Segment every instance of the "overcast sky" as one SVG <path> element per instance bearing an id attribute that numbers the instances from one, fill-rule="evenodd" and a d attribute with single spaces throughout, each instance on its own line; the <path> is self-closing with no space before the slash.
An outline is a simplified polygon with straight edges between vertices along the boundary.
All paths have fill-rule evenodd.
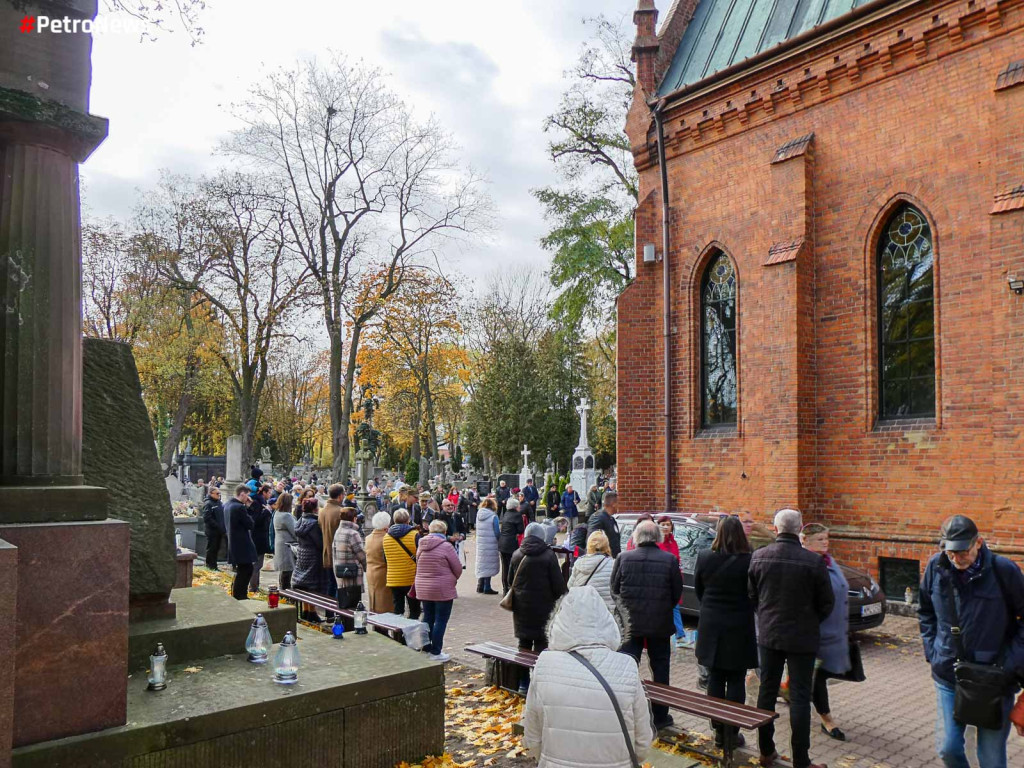
<path id="1" fill-rule="evenodd" d="M 223 160 L 210 154 L 218 139 L 235 127 L 229 109 L 264 72 L 331 49 L 379 66 L 392 75 L 392 87 L 410 101 L 419 115 L 434 114 L 462 147 L 463 160 L 486 174 L 500 220 L 490 242 L 454 257 L 453 267 L 476 279 L 500 265 L 528 265 L 542 271 L 549 259 L 537 242 L 545 230 L 540 208 L 528 190 L 554 182 L 555 176 L 545 153 L 544 117 L 553 111 L 566 84 L 562 74 L 575 60 L 586 31 L 580 20 L 602 13 L 617 19 L 633 12 L 633 0 L 395 0 L 368 2 L 345 0 L 212 0 L 201 20 L 206 31 L 202 45 L 191 47 L 183 31 L 161 35 L 156 42 L 141 42 L 131 34 L 97 35 L 94 45 L 91 112 L 110 119 L 109 137 L 81 169 L 87 215 L 125 217 L 131 212 L 138 190 L 152 185 L 160 168 L 197 173 L 214 169 Z"/>

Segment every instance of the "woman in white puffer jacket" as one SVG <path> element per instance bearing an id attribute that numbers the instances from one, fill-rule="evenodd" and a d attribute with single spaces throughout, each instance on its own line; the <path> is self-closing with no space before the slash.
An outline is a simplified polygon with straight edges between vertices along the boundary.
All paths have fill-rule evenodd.
<path id="1" fill-rule="evenodd" d="M 648 700 L 644 691 L 636 662 L 630 656 L 616 652 L 621 640 L 619 629 L 600 594 L 588 585 L 572 589 L 564 598 L 550 625 L 548 650 L 540 654 L 533 673 L 524 713 L 524 745 L 539 758 L 538 768 L 631 768 L 627 743 L 609 696 L 593 673 L 568 652 L 577 651 L 601 673 L 616 695 L 635 754 L 641 763 L 655 736 Z"/>

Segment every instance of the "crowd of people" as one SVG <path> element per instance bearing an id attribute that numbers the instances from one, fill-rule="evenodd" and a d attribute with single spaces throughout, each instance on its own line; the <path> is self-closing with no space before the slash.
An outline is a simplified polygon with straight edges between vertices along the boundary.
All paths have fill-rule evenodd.
<path id="1" fill-rule="evenodd" d="M 353 501 L 353 488 L 334 483 L 325 489 L 292 481 L 265 483 L 255 474 L 222 505 L 218 486 L 211 483 L 203 513 L 210 545 L 206 565 L 216 569 L 216 550 L 226 537 L 229 563 L 236 567 L 232 593 L 241 600 L 257 588 L 263 559 L 272 553 L 280 584 L 334 597 L 342 610 L 365 602 L 372 613 L 395 613 L 427 624 L 429 658 L 447 662 L 444 641 L 460 578 L 467 568 L 466 539 L 475 528 L 474 567 L 477 594 L 501 597 L 520 649 L 541 654 L 532 673 L 521 676 L 520 692 L 526 695 L 525 740 L 543 765 L 629 766 L 673 720 L 666 706 L 649 706 L 640 681 L 639 662 L 646 651 L 654 683 L 669 684 L 673 646 L 685 641 L 681 612 L 683 584 L 672 517 L 641 515 L 625 543 L 616 518 L 618 495 L 611 487 L 588 499 L 589 517 L 581 522 L 578 496 L 570 486 L 561 495 L 552 487 L 544 499 L 547 515 L 538 521 L 539 492 L 531 483 L 519 490 L 502 483 L 482 500 L 470 489 L 421 489 L 395 482 L 377 488 L 378 510 L 365 525 Z M 713 544 L 695 560 L 694 587 L 700 606 L 695 653 L 702 683 L 712 697 L 743 704 L 753 675 L 759 679 L 757 708 L 774 712 L 780 695 L 788 698 L 792 763 L 797 768 L 825 768 L 810 757 L 812 707 L 824 735 L 842 741 L 847 738 L 830 707 L 828 680 L 864 680 L 857 646 L 849 640 L 847 580 L 829 549 L 829 529 L 818 523 L 804 524 L 799 511 L 784 509 L 775 514 L 768 544 L 755 549 L 750 539 L 756 527 L 750 514 L 720 516 Z M 1013 697 L 1024 674 L 1024 576 L 1013 562 L 989 551 L 970 518 L 955 516 L 942 527 L 942 550 L 929 561 L 920 590 L 920 627 L 938 698 L 936 737 L 940 759 L 947 768 L 966 768 L 965 723 L 978 725 L 977 751 L 980 768 L 1006 768 L 1006 742 L 1013 723 L 1024 737 L 1024 694 L 1014 709 Z M 779 761 L 772 722 L 758 730 L 757 748 L 762 767 Z M 994 693 L 963 672 L 972 665 L 1004 672 L 1003 686 Z M 716 745 L 742 746 L 743 736 L 726 724 L 714 723 Z M 313 623 L 332 618 L 303 605 L 302 619 Z M 491 580 L 501 574 L 501 590 Z"/>

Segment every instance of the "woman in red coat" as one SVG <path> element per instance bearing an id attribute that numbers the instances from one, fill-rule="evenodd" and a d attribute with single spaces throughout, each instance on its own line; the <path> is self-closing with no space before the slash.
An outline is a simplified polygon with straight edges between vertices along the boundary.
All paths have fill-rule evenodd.
<path id="1" fill-rule="evenodd" d="M 661 549 L 674 555 L 679 560 L 680 555 L 678 545 L 674 536 L 674 523 L 668 515 L 662 515 L 656 520 L 663 534 L 663 540 L 658 545 Z M 682 598 L 680 598 L 679 604 L 675 605 L 674 614 L 675 639 L 677 647 L 680 647 L 684 639 L 684 627 L 681 614 Z"/>

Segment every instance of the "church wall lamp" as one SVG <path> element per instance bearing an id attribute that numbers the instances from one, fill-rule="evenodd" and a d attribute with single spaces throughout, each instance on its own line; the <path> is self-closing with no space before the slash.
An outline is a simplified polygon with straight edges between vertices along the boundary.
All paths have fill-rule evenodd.
<path id="1" fill-rule="evenodd" d="M 1018 295 L 1024 294 L 1024 278 L 1012 276 L 1008 276 L 1007 280 L 1009 289 Z"/>

